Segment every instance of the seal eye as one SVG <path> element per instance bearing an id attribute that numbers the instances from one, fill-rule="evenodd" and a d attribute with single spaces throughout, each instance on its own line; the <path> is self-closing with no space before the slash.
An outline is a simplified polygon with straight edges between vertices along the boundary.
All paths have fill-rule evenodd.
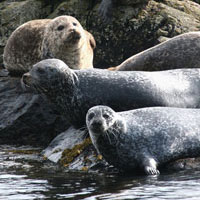
<path id="1" fill-rule="evenodd" d="M 64 29 L 64 27 L 65 26 L 61 25 L 59 26 L 58 26 L 57 30 L 60 31 Z"/>
<path id="2" fill-rule="evenodd" d="M 37 72 L 38 70 L 38 73 L 43 74 L 45 73 L 45 70 L 42 68 L 38 68 Z"/>
<path id="3" fill-rule="evenodd" d="M 109 117 L 109 115 L 107 114 L 103 114 L 103 117 L 106 119 L 110 118 Z"/>
<path id="4" fill-rule="evenodd" d="M 94 113 L 90 113 L 88 117 L 88 120 L 90 120 L 94 117 Z"/>
<path id="5" fill-rule="evenodd" d="M 73 26 L 77 26 L 77 23 L 73 22 Z"/>

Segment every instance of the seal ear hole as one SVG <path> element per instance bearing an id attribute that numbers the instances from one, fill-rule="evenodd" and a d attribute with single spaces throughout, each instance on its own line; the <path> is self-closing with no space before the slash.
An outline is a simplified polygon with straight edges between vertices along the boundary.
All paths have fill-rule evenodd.
<path id="1" fill-rule="evenodd" d="M 77 26 L 77 23 L 73 22 L 73 24 L 72 22 L 73 26 Z"/>
<path id="2" fill-rule="evenodd" d="M 90 120 L 94 117 L 94 113 L 90 113 L 88 116 L 88 120 Z"/>
<path id="3" fill-rule="evenodd" d="M 61 25 L 57 27 L 57 30 L 60 31 L 64 29 L 64 27 L 65 26 Z"/>

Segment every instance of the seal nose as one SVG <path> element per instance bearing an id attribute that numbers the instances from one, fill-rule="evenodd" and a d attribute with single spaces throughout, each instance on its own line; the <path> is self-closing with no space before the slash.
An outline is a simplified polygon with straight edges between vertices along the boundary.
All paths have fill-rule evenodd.
<path id="1" fill-rule="evenodd" d="M 70 30 L 69 28 L 69 32 L 74 33 L 76 32 L 75 28 L 71 28 Z"/>
<path id="2" fill-rule="evenodd" d="M 22 77 L 22 81 L 25 85 L 29 85 L 28 84 L 30 81 L 30 74 L 27 73 L 23 75 Z"/>
<path id="3" fill-rule="evenodd" d="M 94 121 L 93 121 L 92 125 L 92 129 L 98 131 L 96 130 L 100 130 L 103 124 L 102 121 L 98 120 L 99 121 L 96 120 Z"/>
<path id="4" fill-rule="evenodd" d="M 97 126 L 101 126 L 102 125 L 102 121 L 98 120 L 100 121 L 97 121 L 93 122 L 93 125 Z"/>

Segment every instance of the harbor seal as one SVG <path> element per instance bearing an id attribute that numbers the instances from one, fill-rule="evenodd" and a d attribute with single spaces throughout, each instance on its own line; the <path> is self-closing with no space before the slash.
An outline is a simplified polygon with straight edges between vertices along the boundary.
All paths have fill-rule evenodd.
<path id="1" fill-rule="evenodd" d="M 34 65 L 30 72 L 23 75 L 22 82 L 25 86 L 33 88 L 38 92 L 46 95 L 48 99 L 56 105 L 58 110 L 64 115 L 68 122 L 75 126 L 77 129 L 85 125 L 85 117 L 89 108 L 96 105 L 107 105 L 118 111 L 122 111 L 144 107 L 161 106 L 175 107 L 192 108 L 200 108 L 200 69 L 181 69 L 157 72 L 123 72 L 119 71 L 113 72 L 101 69 L 95 69 L 73 70 L 67 67 L 65 63 L 57 59 L 46 59 Z"/>
<path id="2" fill-rule="evenodd" d="M 53 19 L 47 19 L 33 20 L 26 23 L 17 28 L 10 36 L 4 50 L 3 59 L 5 67 L 10 73 L 12 75 L 17 76 L 29 71 L 31 69 L 32 65 L 44 59 L 49 58 L 58 58 L 64 61 L 71 68 L 75 69 L 92 68 L 93 66 L 93 50 L 95 47 L 95 41 L 92 35 L 88 31 L 84 30 L 78 20 L 71 16 L 60 16 Z"/>
<path id="3" fill-rule="evenodd" d="M 200 58 L 199 54 L 200 50 L 200 32 L 188 32 L 190 33 L 185 33 L 175 37 L 155 46 L 137 54 L 129 58 L 116 67 L 109 68 L 109 70 L 128 71 L 156 71 L 173 69 L 184 68 L 200 68 Z"/>
<path id="4" fill-rule="evenodd" d="M 100 15 L 105 22 L 109 22 L 111 19 L 112 15 L 112 11 L 114 4 L 118 1 L 116 0 L 102 0 L 100 6 L 99 5 L 99 10 L 98 10 Z"/>
<path id="5" fill-rule="evenodd" d="M 105 159 L 109 163 L 123 171 L 128 172 L 143 171 L 149 175 L 155 175 L 160 173 L 157 167 L 162 167 L 168 163 L 182 158 L 195 157 L 200 157 L 200 109 L 190 109 L 162 107 L 157 107 L 145 108 L 122 112 L 117 113 L 109 107 L 105 106 L 95 106 L 88 111 L 86 118 L 87 127 L 93 144 L 97 150 Z"/>

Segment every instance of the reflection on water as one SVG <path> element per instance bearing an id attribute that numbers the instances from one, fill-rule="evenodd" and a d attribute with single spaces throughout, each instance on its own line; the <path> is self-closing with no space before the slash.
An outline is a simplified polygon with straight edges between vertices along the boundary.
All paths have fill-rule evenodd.
<path id="1" fill-rule="evenodd" d="M 60 167 L 42 160 L 37 153 L 31 154 L 24 154 L 17 152 L 9 151 L 15 148 L 8 146 L 0 146 L 0 200 L 12 200 L 53 199 L 69 199 L 102 200 L 114 200 L 137 199 L 190 199 L 195 200 L 200 199 L 200 170 L 190 170 L 167 174 L 163 174 L 159 176 L 125 176 L 114 174 L 97 174 L 89 173 L 65 172 Z M 24 149 L 28 147 L 20 147 Z"/>

